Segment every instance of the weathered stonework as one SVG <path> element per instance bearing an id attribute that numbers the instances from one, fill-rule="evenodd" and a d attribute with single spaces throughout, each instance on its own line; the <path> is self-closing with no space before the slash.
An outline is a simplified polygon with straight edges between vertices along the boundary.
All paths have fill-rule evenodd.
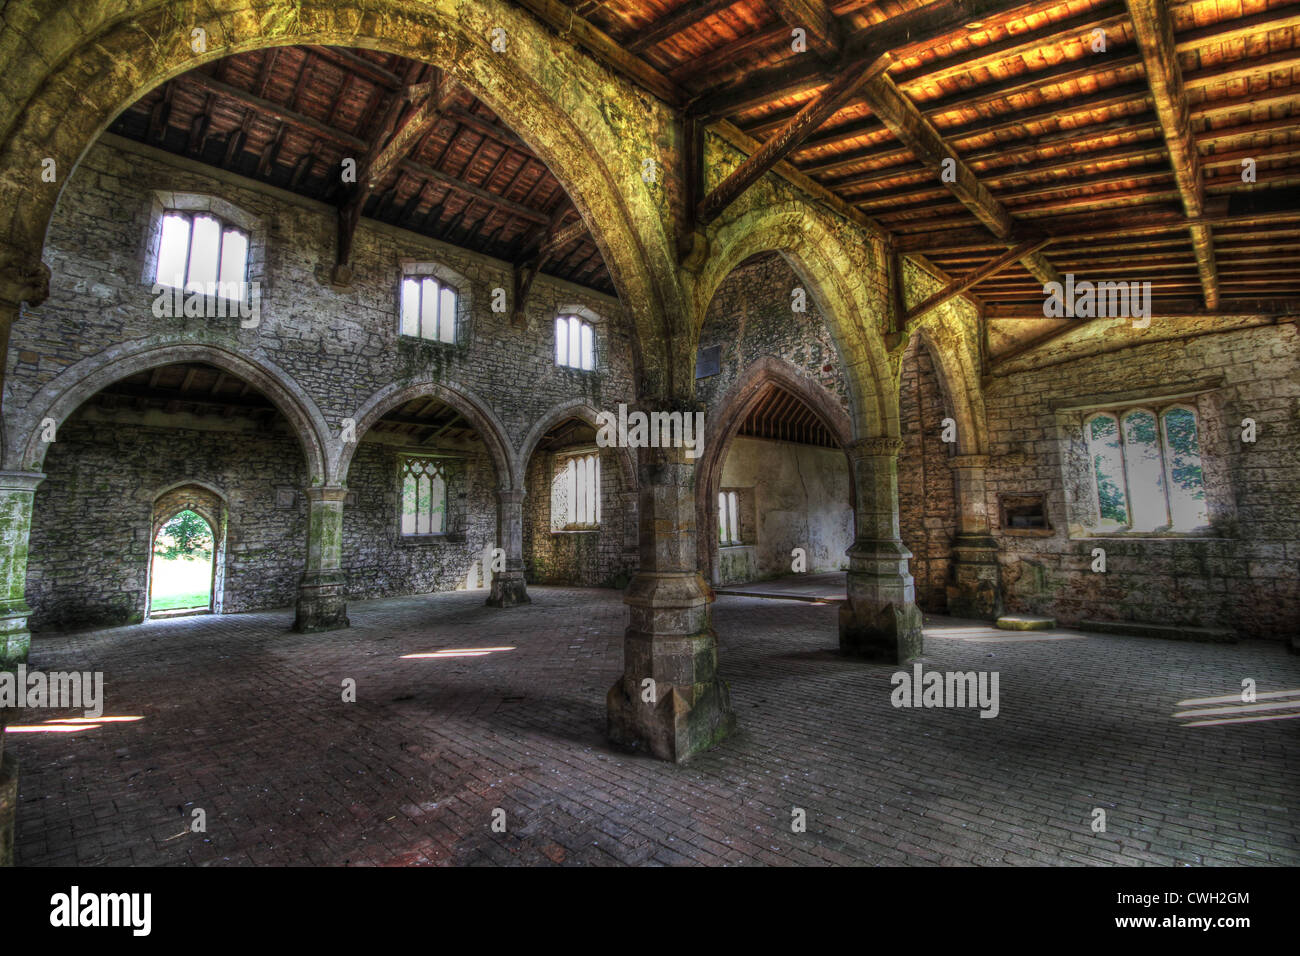
<path id="1" fill-rule="evenodd" d="M 681 449 L 646 449 L 639 456 L 640 569 L 623 596 L 630 616 L 624 642 L 624 673 L 607 694 L 608 733 L 612 742 L 629 749 L 646 749 L 661 759 L 681 762 L 723 740 L 736 727 L 727 686 L 717 675 L 717 642 L 708 610 L 714 595 L 695 569 L 694 466 Z"/>
<path id="2" fill-rule="evenodd" d="M 599 529 L 588 531 L 553 531 L 551 524 L 551 485 L 555 472 L 556 453 L 538 451 L 533 455 L 526 474 L 526 486 L 529 490 L 523 505 L 523 554 L 528 580 L 541 584 L 564 584 L 625 588 L 636 570 L 638 561 L 636 529 L 628 527 L 629 521 L 636 522 L 635 501 L 627 498 L 635 489 L 629 487 L 629 476 L 624 474 L 622 461 L 611 449 L 600 452 L 601 504 L 601 521 Z"/>
<path id="3" fill-rule="evenodd" d="M 300 489 L 306 484 L 302 450 L 283 425 L 263 430 L 232 422 L 225 431 L 191 422 L 161 428 L 165 418 L 136 419 L 124 414 L 111 418 L 85 410 L 63 424 L 45 459 L 49 477 L 36 491 L 27 587 L 34 629 L 45 630 L 118 625 L 142 621 L 148 609 L 148 579 L 153 538 L 154 502 L 161 490 L 194 480 L 221 490 L 229 504 L 223 586 L 217 599 L 226 613 L 293 605 L 306 558 L 306 500 Z M 276 507 L 279 488 L 295 490 L 291 508 Z"/>
<path id="4" fill-rule="evenodd" d="M 899 538 L 897 457 L 901 446 L 901 439 L 863 439 L 849 448 L 857 492 L 857 538 L 849 552 L 850 568 L 847 577 L 848 599 L 839 612 L 840 649 L 846 654 L 897 664 L 922 655 L 922 611 L 916 606 L 913 580 L 907 568 L 911 554 Z"/>
<path id="5" fill-rule="evenodd" d="M 1300 484 L 1300 350 L 1295 323 L 1141 345 L 1094 357 L 1051 363 L 1049 354 L 1013 374 L 993 379 L 986 396 L 990 428 L 987 502 L 999 548 L 1007 611 L 1052 616 L 1065 626 L 1082 620 L 1156 622 L 1185 626 L 1228 628 L 1240 636 L 1289 640 L 1296 634 L 1300 613 L 1300 507 L 1291 491 Z M 1136 405 L 1143 395 L 1179 394 L 1197 382 L 1205 383 L 1207 397 L 1200 423 L 1207 492 L 1224 504 L 1219 526 L 1205 534 L 1186 536 L 1070 537 L 1071 502 L 1085 495 L 1077 487 L 1071 492 L 1062 465 L 1067 437 L 1060 432 L 1055 404 L 1070 404 L 1093 394 L 1129 394 Z M 1000 526 L 999 495 L 1044 493 L 1053 531 L 1028 535 Z M 1249 417 L 1257 422 L 1258 439 L 1253 445 L 1241 441 L 1240 422 Z M 1093 548 L 1106 551 L 1106 573 L 1091 571 Z"/>
<path id="6" fill-rule="evenodd" d="M 900 537 L 913 555 L 910 566 L 914 578 L 917 605 L 929 613 L 945 613 L 948 609 L 948 586 L 952 573 L 952 545 L 957 529 L 953 474 L 949 467 L 951 446 L 942 440 L 943 419 L 950 414 L 929 350 L 918 336 L 913 338 L 903 356 L 900 400 L 903 446 L 899 456 Z"/>

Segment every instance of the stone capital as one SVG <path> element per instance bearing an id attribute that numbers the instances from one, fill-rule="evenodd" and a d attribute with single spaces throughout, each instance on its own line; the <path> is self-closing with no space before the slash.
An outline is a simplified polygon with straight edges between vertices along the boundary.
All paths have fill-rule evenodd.
<path id="1" fill-rule="evenodd" d="M 887 436 L 878 436 L 859 439 L 851 443 L 846 450 L 852 458 L 881 457 L 897 457 L 903 446 L 903 440 L 897 437 Z"/>
<path id="2" fill-rule="evenodd" d="M 348 492 L 348 488 L 341 486 L 330 486 L 314 486 L 307 488 L 305 492 L 310 503 L 342 503 Z"/>
<path id="3" fill-rule="evenodd" d="M 522 505 L 526 493 L 520 489 L 499 489 L 497 492 L 499 503 L 503 506 L 518 506 Z"/>
<path id="4" fill-rule="evenodd" d="M 32 493 L 46 477 L 45 473 L 35 472 L 0 471 L 0 492 L 15 491 Z"/>

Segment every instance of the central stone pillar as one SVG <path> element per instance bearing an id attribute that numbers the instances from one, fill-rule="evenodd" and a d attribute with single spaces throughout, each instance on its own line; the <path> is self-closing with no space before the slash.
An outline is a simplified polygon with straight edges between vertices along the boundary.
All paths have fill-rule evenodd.
<path id="1" fill-rule="evenodd" d="M 31 637 L 27 625 L 30 612 L 25 597 L 29 539 L 35 489 L 45 476 L 39 473 L 19 472 L 0 472 L 0 671 L 11 671 L 27 660 Z M 5 726 L 8 716 L 5 708 L 0 708 L 0 866 L 12 866 L 13 836 L 17 803 L 18 763 L 13 754 L 5 752 Z"/>
<path id="2" fill-rule="evenodd" d="M 851 655 L 899 664 L 922 655 L 922 613 L 916 605 L 914 583 L 907 564 L 912 555 L 901 541 L 899 524 L 897 458 L 903 442 L 897 438 L 868 438 L 854 442 L 847 450 L 852 465 L 857 505 L 857 527 L 855 543 L 849 548 L 850 568 L 847 574 L 847 601 L 839 613 L 840 651 Z"/>
<path id="3" fill-rule="evenodd" d="M 680 762 L 715 745 L 735 729 L 727 686 L 717 675 L 717 645 L 708 607 L 714 595 L 697 571 L 694 484 L 696 463 L 679 448 L 643 448 L 639 450 L 639 570 L 624 593 L 629 615 L 624 644 L 624 674 L 607 694 L 608 734 L 615 744 L 630 749 L 645 749 L 661 759 Z"/>
<path id="4" fill-rule="evenodd" d="M 503 571 L 493 571 L 489 596 L 485 602 L 488 606 L 509 607 L 531 603 L 526 590 L 523 555 L 522 509 L 524 491 L 511 489 L 498 491 L 498 546 L 505 552 L 505 566 Z"/>
<path id="5" fill-rule="evenodd" d="M 309 509 L 307 566 L 300 580 L 294 631 L 307 633 L 348 627 L 350 623 L 346 613 L 346 576 L 341 566 L 343 505 L 347 490 L 340 486 L 318 486 L 307 489 Z"/>
<path id="6" fill-rule="evenodd" d="M 947 588 L 948 613 L 954 616 L 995 621 L 1002 611 L 1002 602 L 997 541 L 991 536 L 987 504 L 985 474 L 988 463 L 988 455 L 957 455 L 948 460 L 953 471 L 957 514 L 957 533 L 953 541 L 952 585 Z"/>

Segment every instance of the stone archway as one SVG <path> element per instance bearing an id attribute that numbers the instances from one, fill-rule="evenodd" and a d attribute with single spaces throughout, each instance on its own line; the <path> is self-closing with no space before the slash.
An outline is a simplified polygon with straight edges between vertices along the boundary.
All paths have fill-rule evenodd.
<path id="1" fill-rule="evenodd" d="M 553 427 L 570 418 L 578 419 L 596 428 L 598 410 L 584 400 L 575 400 L 554 406 L 540 419 L 533 424 L 520 446 L 516 457 L 521 476 L 543 436 Z M 620 463 L 620 469 L 629 492 L 637 489 L 636 469 L 631 452 L 625 446 L 613 449 Z"/>
<path id="2" fill-rule="evenodd" d="M 776 386 L 793 395 L 814 411 L 844 451 L 852 442 L 852 424 L 837 400 L 821 385 L 811 380 L 792 364 L 773 356 L 767 356 L 749 365 L 719 402 L 719 410 L 706 419 L 704 454 L 696 466 L 695 491 L 696 528 L 710 529 L 716 526 L 716 501 L 714 496 L 729 450 L 741 424 L 769 386 Z M 696 536 L 700 570 L 708 579 L 716 567 L 718 551 L 717 537 L 710 533 L 701 533 Z M 850 504 L 856 505 L 853 486 L 850 482 Z"/>
<path id="3" fill-rule="evenodd" d="M 557 403 L 533 424 L 518 450 L 519 473 L 524 480 L 523 549 L 528 576 L 535 583 L 622 588 L 635 571 L 639 541 L 637 518 L 638 479 L 632 453 L 626 446 L 599 447 L 594 436 L 599 432 L 598 409 L 582 399 Z M 596 521 L 592 527 L 567 527 L 557 508 L 556 489 L 564 487 L 560 468 L 570 459 L 589 458 L 594 454 L 599 464 L 596 486 L 598 501 Z M 590 435 L 583 428 L 569 427 L 569 440 L 560 445 L 547 441 L 555 430 L 579 422 L 591 429 Z"/>
<path id="4" fill-rule="evenodd" d="M 39 473 L 50 443 L 44 436 L 52 424 L 55 429 L 91 396 L 112 383 L 134 373 L 174 363 L 195 362 L 209 363 L 248 382 L 272 401 L 288 421 L 305 455 L 309 480 L 315 484 L 325 480 L 328 426 L 315 403 L 291 377 L 271 364 L 235 353 L 222 344 L 187 342 L 159 344 L 153 339 L 112 348 L 74 365 L 45 385 L 14 417 L 14 424 L 5 431 L 9 443 L 3 451 L 7 469 Z"/>
<path id="5" fill-rule="evenodd" d="M 336 562 L 341 559 L 342 537 L 342 502 L 350 468 L 362 436 L 387 413 L 417 399 L 432 398 L 452 408 L 467 421 L 486 447 L 496 479 L 496 545 L 505 561 L 498 567 L 495 560 L 483 568 L 492 567 L 491 588 L 486 604 L 505 607 L 529 603 L 524 578 L 522 551 L 522 511 L 523 485 L 522 470 L 503 424 L 484 402 L 467 389 L 431 379 L 419 379 L 390 384 L 369 397 L 352 416 L 355 426 L 355 441 L 336 441 L 331 450 L 331 486 L 324 492 L 332 498 L 328 509 L 333 516 L 326 524 L 331 540 L 330 550 Z"/>
<path id="6" fill-rule="evenodd" d="M 849 415 L 855 438 L 898 435 L 897 401 L 888 386 L 892 379 L 888 354 L 880 330 L 884 299 L 866 280 L 879 269 L 872 246 L 862 243 L 860 234 L 851 243 L 834 221 L 809 204 L 798 202 L 763 204 L 754 198 L 751 209 L 723 222 L 711 239 L 712 254 L 692 284 L 694 314 L 693 341 L 697 341 L 713 296 L 732 271 L 744 261 L 763 252 L 780 252 L 820 306 L 843 366 L 850 397 Z"/>
<path id="7" fill-rule="evenodd" d="M 358 440 L 377 421 L 389 412 L 417 398 L 434 398 L 454 408 L 472 424 L 486 446 L 496 472 L 498 491 L 520 490 L 522 482 L 517 459 L 507 438 L 504 425 L 482 400 L 466 389 L 430 379 L 392 383 L 372 395 L 353 414 L 355 436 Z M 345 485 L 349 468 L 357 447 L 357 441 L 334 440 L 329 457 L 331 484 Z"/>
<path id="8" fill-rule="evenodd" d="M 550 168 L 582 213 L 632 320 L 634 349 L 650 382 L 672 378 L 664 353 L 687 312 L 681 299 L 673 247 L 655 198 L 640 177 L 640 157 L 657 155 L 657 128 L 672 122 L 667 108 L 652 108 L 648 123 L 644 99 L 589 60 L 572 56 L 569 45 L 524 12 L 500 0 L 449 0 L 418 6 L 393 0 L 364 0 L 341 7 L 325 0 L 216 0 L 163 0 L 139 5 L 129 21 L 88 3 L 37 21 L 23 40 L 35 49 L 15 62 L 32 64 L 10 87 L 20 92 L 0 150 L 0 260 L 12 289 L 0 289 L 5 305 L 15 313 L 18 301 L 40 302 L 46 269 L 39 261 L 45 232 L 61 188 L 79 159 L 114 116 L 149 89 L 202 63 L 235 53 L 274 45 L 317 44 L 379 49 L 438 66 L 467 87 L 518 133 Z M 493 51 L 491 39 L 497 29 L 510 38 L 509 56 Z M 46 158 L 54 164 L 55 182 L 40 179 Z M 202 31 L 203 44 L 194 46 L 195 31 Z"/>
<path id="9" fill-rule="evenodd" d="M 734 267 L 754 255 L 771 250 L 782 253 L 825 314 L 842 363 L 849 394 L 853 441 L 847 447 L 856 502 L 856 539 L 849 551 L 848 600 L 840 609 L 839 642 L 843 653 L 900 663 L 920 655 L 922 648 L 922 614 L 915 604 L 913 582 L 907 565 L 911 555 L 899 537 L 897 467 L 901 444 L 896 379 L 882 333 L 888 311 L 884 239 L 802 201 L 772 199 L 770 187 L 752 188 L 710 235 L 711 253 L 691 286 L 697 337 L 713 295 Z"/>

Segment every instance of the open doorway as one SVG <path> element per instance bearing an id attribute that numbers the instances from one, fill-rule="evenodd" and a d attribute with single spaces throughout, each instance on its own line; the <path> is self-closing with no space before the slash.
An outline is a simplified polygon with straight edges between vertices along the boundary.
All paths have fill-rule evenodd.
<path id="1" fill-rule="evenodd" d="M 153 542 L 153 564 L 150 580 L 150 614 L 155 616 L 162 612 L 184 612 L 195 613 L 212 610 L 214 560 L 214 534 L 210 524 L 194 511 L 184 510 L 174 516 L 160 528 Z"/>
<path id="2" fill-rule="evenodd" d="M 187 484 L 160 495 L 154 505 L 149 576 L 148 616 L 153 617 L 220 612 L 225 530 L 226 526 L 224 501 L 218 494 L 201 486 Z"/>

